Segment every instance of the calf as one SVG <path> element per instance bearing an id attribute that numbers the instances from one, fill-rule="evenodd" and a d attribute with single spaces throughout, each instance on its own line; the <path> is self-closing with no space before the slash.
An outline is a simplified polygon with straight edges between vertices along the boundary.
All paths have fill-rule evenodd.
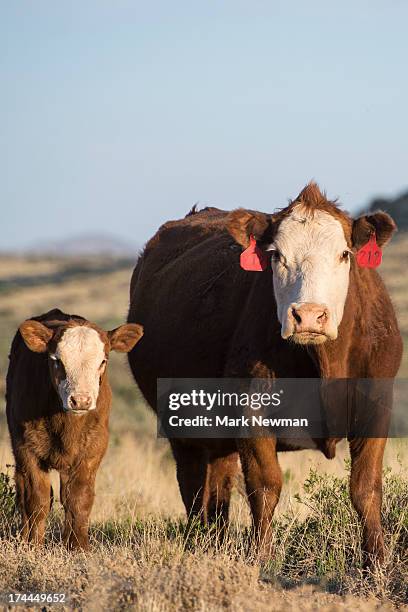
<path id="1" fill-rule="evenodd" d="M 21 324 L 12 343 L 6 387 L 7 419 L 16 466 L 15 475 L 18 503 L 22 518 L 22 538 L 36 543 L 43 543 L 46 519 L 50 506 L 51 490 L 49 476 L 50 469 L 56 469 L 60 475 L 61 499 L 65 512 L 64 541 L 69 548 L 88 548 L 88 522 L 93 503 L 96 472 L 105 453 L 108 442 L 108 425 L 112 394 L 107 373 L 107 365 L 110 351 L 129 352 L 143 335 L 143 328 L 137 324 L 127 324 L 108 332 L 79 316 L 66 314 L 55 308 L 46 314 L 27 320 Z"/>

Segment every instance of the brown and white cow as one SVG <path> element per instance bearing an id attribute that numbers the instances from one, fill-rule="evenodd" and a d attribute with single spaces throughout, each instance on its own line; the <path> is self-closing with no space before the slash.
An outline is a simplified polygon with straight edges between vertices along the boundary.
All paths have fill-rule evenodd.
<path id="1" fill-rule="evenodd" d="M 378 379 L 395 377 L 401 360 L 402 343 L 392 304 L 379 275 L 374 270 L 357 267 L 354 254 L 375 233 L 379 246 L 385 246 L 395 230 L 395 224 L 387 214 L 380 212 L 354 219 L 325 197 L 316 184 L 311 183 L 285 208 L 273 215 L 242 209 L 229 213 L 211 208 L 165 224 L 148 243 L 135 268 L 131 283 L 128 322 L 140 321 L 145 327 L 144 343 L 128 356 L 134 376 L 150 405 L 156 409 L 156 378 L 178 378 L 254 377 L 259 378 L 351 378 Z M 181 494 L 188 514 L 201 514 L 207 522 L 221 516 L 227 520 L 231 490 L 239 452 L 257 536 L 268 554 L 271 539 L 270 528 L 273 513 L 280 496 L 282 480 L 277 454 L 281 450 L 297 450 L 310 444 L 272 438 L 236 440 L 171 440 Z M 380 519 L 382 462 L 386 438 L 350 438 L 351 462 L 351 499 L 364 524 L 364 548 L 369 558 L 382 560 L 384 552 Z M 258 248 L 272 252 L 267 271 L 254 273 L 240 269 L 240 254 L 249 244 L 251 235 L 256 237 Z M 333 457 L 337 440 L 329 438 L 312 442 L 328 457 Z"/>
<path id="2" fill-rule="evenodd" d="M 135 324 L 123 325 L 108 333 L 84 318 L 55 309 L 43 315 L 28 320 L 21 324 L 12 343 L 6 390 L 8 424 L 16 465 L 15 474 L 18 502 L 22 519 L 22 535 L 25 540 L 43 543 L 46 519 L 50 506 L 50 489 L 49 472 L 53 468 L 60 473 L 61 500 L 65 511 L 64 541 L 69 548 L 88 549 L 88 522 L 93 503 L 96 472 L 107 448 L 108 440 L 108 426 L 112 395 L 107 372 L 109 351 L 129 352 L 143 335 L 142 326 Z"/>

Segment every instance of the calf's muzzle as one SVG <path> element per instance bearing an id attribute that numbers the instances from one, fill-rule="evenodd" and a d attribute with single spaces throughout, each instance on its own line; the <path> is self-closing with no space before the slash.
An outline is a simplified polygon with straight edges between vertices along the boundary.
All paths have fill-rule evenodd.
<path id="1" fill-rule="evenodd" d="M 86 411 L 90 409 L 92 405 L 92 398 L 89 394 L 83 393 L 78 393 L 74 394 L 71 394 L 69 398 L 68 403 L 71 409 L 75 411 Z"/>

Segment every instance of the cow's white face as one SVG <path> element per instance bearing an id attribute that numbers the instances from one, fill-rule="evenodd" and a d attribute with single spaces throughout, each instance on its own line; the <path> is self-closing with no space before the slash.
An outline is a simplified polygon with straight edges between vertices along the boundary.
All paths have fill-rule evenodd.
<path id="1" fill-rule="evenodd" d="M 353 219 L 339 209 L 336 203 L 327 199 L 316 183 L 310 182 L 286 208 L 273 215 L 245 209 L 238 209 L 229 213 L 226 219 L 226 230 L 244 250 L 251 246 L 251 238 L 255 238 L 258 250 L 273 250 L 272 259 L 274 292 L 282 338 L 301 344 L 320 344 L 329 339 L 336 339 L 343 314 L 349 287 L 351 246 L 356 252 L 374 235 L 380 248 L 387 244 L 396 228 L 394 221 L 387 213 L 379 211 Z M 244 267 L 251 274 L 252 267 Z"/>
<path id="2" fill-rule="evenodd" d="M 99 333 L 94 329 L 84 326 L 76 326 L 66 330 L 57 345 L 55 352 L 50 354 L 52 373 L 56 388 L 61 399 L 64 410 L 78 413 L 96 408 L 102 374 L 106 366 L 107 358 L 104 344 Z"/>
<path id="3" fill-rule="evenodd" d="M 290 215 L 281 221 L 273 243 L 268 249 L 273 251 L 272 260 L 274 291 L 282 337 L 303 344 L 319 344 L 328 339 L 336 339 L 338 332 L 338 327 L 342 319 L 349 283 L 350 253 L 341 223 L 333 216 L 323 210 L 310 210 L 300 204 L 294 207 Z"/>

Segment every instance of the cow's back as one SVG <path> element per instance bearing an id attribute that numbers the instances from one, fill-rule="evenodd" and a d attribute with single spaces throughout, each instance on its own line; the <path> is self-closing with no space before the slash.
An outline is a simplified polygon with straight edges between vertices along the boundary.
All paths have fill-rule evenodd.
<path id="1" fill-rule="evenodd" d="M 226 212 L 210 209 L 164 225 L 149 242 L 140 257 L 132 277 L 128 322 L 141 322 L 144 327 L 144 339 L 136 349 L 129 354 L 129 361 L 136 380 L 149 403 L 154 407 L 156 395 L 156 379 L 160 377 L 219 377 L 223 375 L 226 356 L 244 304 L 250 291 L 256 275 L 245 272 L 239 266 L 240 248 L 225 229 Z"/>

